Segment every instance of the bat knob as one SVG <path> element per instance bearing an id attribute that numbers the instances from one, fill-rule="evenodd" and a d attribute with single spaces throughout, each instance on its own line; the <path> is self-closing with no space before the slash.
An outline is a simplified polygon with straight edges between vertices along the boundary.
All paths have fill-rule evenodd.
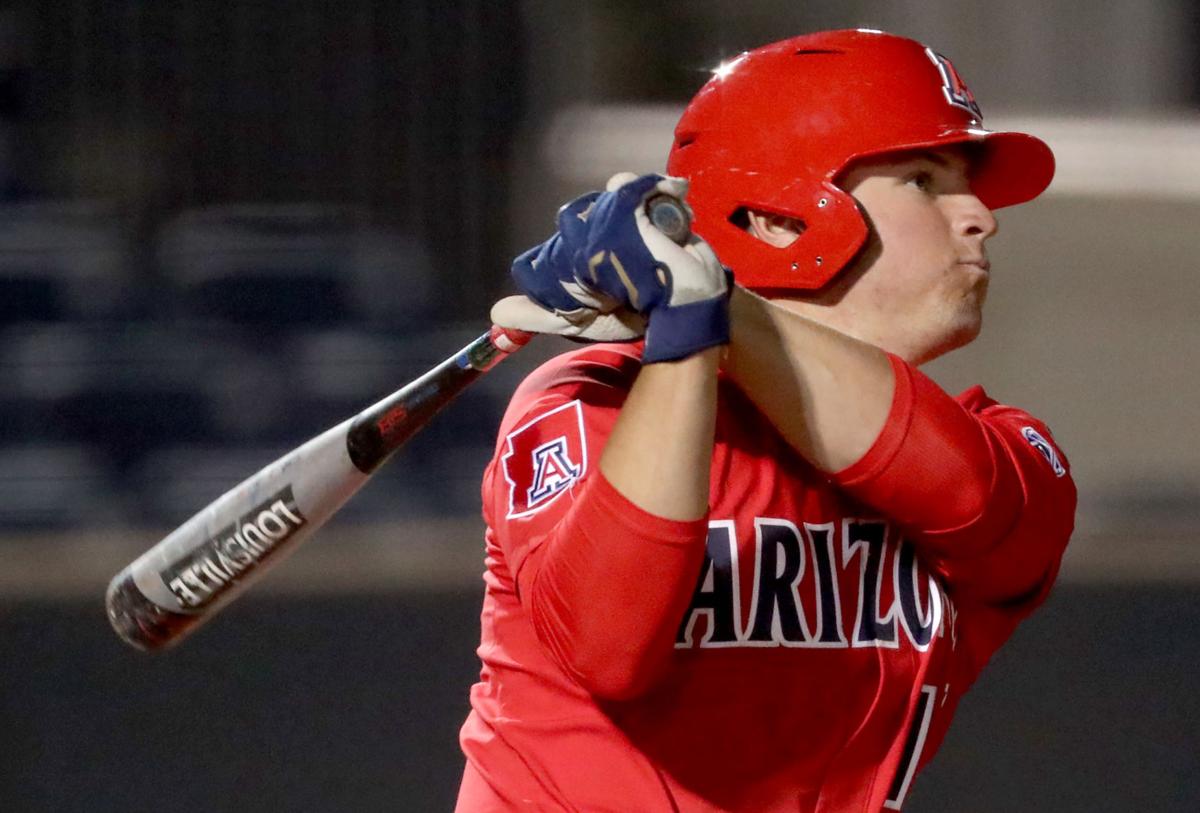
<path id="1" fill-rule="evenodd" d="M 685 245 L 691 233 L 691 218 L 685 205 L 675 197 L 664 193 L 651 196 L 645 203 L 646 213 L 651 223 L 660 231 L 674 242 L 680 245 Z"/>

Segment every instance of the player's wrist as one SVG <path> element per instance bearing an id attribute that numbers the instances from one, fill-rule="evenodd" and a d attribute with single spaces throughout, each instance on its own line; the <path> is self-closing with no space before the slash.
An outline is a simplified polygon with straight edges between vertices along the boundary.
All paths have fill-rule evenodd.
<path id="1" fill-rule="evenodd" d="M 727 345 L 730 340 L 729 296 L 728 292 L 709 299 L 672 307 L 664 306 L 655 309 L 649 313 L 645 347 L 643 354 L 643 363 L 648 364 L 683 359 L 702 351 Z"/>

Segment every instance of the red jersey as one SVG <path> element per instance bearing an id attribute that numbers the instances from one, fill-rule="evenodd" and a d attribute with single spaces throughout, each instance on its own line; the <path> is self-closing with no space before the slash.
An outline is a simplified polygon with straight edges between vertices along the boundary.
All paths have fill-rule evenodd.
<path id="1" fill-rule="evenodd" d="M 1065 461 L 1043 424 L 1022 411 L 991 401 L 978 386 L 952 399 L 923 375 L 893 357 L 897 390 L 884 430 L 862 460 L 836 475 L 820 473 L 789 447 L 746 397 L 727 380 L 720 383 L 709 517 L 696 522 L 675 522 L 648 514 L 625 499 L 598 473 L 597 460 L 640 365 L 636 345 L 593 345 L 554 359 L 532 374 L 513 396 L 482 484 L 487 553 L 480 656 L 483 666 L 460 737 L 468 761 L 457 809 L 463 813 L 510 810 L 651 811 L 871 811 L 900 808 L 915 775 L 938 748 L 960 698 L 989 658 L 1048 592 L 1073 525 L 1075 492 Z"/>

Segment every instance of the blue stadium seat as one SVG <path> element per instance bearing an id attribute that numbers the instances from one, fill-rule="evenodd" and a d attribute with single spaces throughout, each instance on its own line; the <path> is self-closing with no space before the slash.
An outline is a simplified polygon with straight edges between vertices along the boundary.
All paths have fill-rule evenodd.
<path id="1" fill-rule="evenodd" d="M 0 439 L 29 438 L 45 442 L 92 444 L 105 451 L 116 466 L 127 466 L 150 449 L 169 443 L 211 441 L 216 434 L 216 406 L 210 399 L 206 383 L 220 364 L 233 364 L 240 348 L 218 332 L 132 323 L 124 326 L 24 325 L 6 330 L 0 351 L 0 372 L 9 397 L 24 404 L 23 421 L 0 432 Z"/>
<path id="2" fill-rule="evenodd" d="M 111 207 L 85 201 L 47 202 L 0 205 L 0 325 L 26 321 L 47 321 L 71 319 L 95 320 L 123 317 L 137 310 L 136 278 L 129 238 Z"/>
<path id="3" fill-rule="evenodd" d="M 87 445 L 19 443 L 0 445 L 0 527 L 9 530 L 60 530 L 76 527 L 116 526 L 127 521 L 127 500 L 119 490 L 115 476 L 100 450 Z"/>
<path id="4" fill-rule="evenodd" d="M 233 322 L 276 333 L 301 328 L 401 321 L 427 311 L 433 294 L 430 263 L 418 243 L 393 230 L 369 226 L 364 212 L 336 206 L 295 204 L 289 205 L 232 205 L 185 211 L 161 230 L 157 261 L 169 285 L 178 293 L 177 311 L 191 317 Z"/>

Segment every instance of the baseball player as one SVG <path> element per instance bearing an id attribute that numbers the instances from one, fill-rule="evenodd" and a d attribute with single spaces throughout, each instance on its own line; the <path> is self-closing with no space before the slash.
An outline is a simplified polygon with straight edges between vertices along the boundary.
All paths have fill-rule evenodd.
<path id="1" fill-rule="evenodd" d="M 917 42 L 875 31 L 835 31 L 796 38 L 750 51 L 721 68 L 689 104 L 676 130 L 665 176 L 623 176 L 561 209 L 555 236 L 515 260 L 513 274 L 524 296 L 502 300 L 492 312 L 497 324 L 593 340 L 530 374 L 511 400 L 482 488 L 488 552 L 478 681 L 460 740 L 467 759 L 458 811 L 870 811 L 900 809 L 916 775 L 940 745 L 958 702 L 994 652 L 1048 593 L 1072 528 L 1076 496 L 1066 461 L 1043 422 L 974 388 L 952 398 L 916 368 L 976 337 L 991 274 L 985 246 L 997 229 L 992 210 L 1034 199 L 1051 181 L 1054 160 L 1046 144 L 1027 134 L 985 131 L 975 99 L 948 60 Z M 650 225 L 646 204 L 660 193 L 689 201 L 695 235 L 680 246 Z"/>

